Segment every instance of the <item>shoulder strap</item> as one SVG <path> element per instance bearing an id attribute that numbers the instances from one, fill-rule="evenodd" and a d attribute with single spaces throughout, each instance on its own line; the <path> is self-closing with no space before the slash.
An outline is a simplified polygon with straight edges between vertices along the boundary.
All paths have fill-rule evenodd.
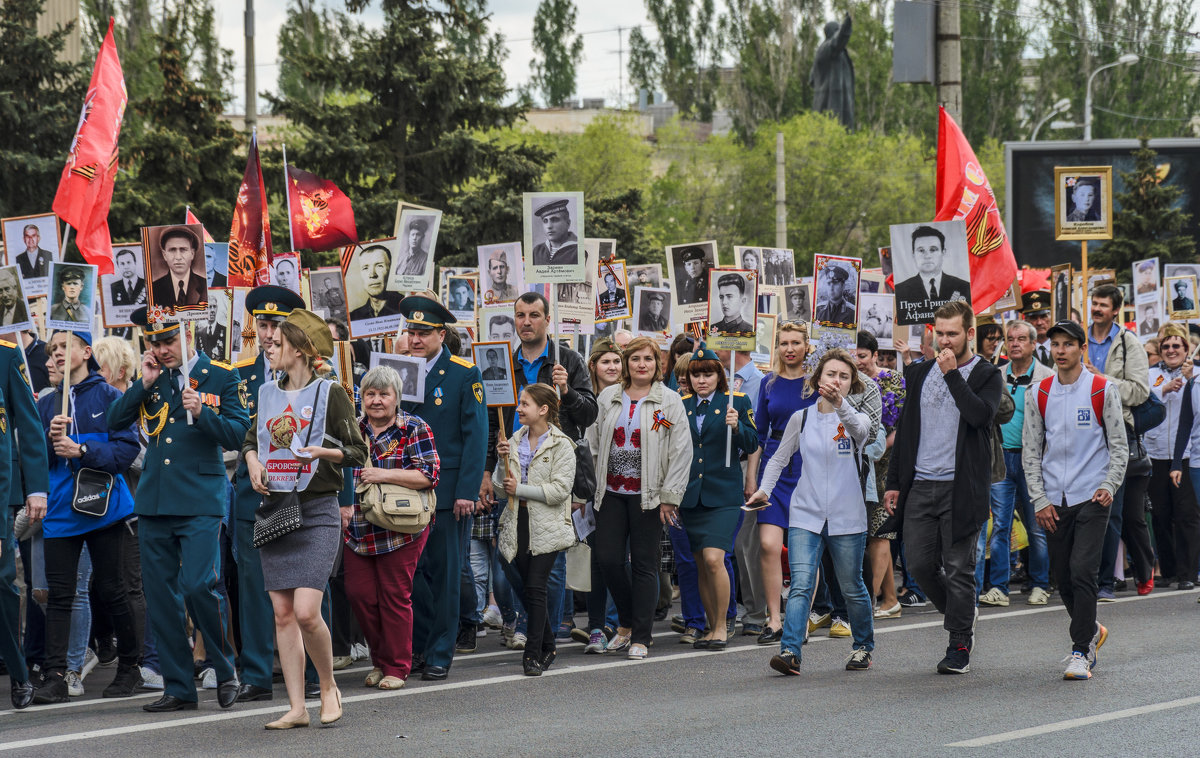
<path id="1" fill-rule="evenodd" d="M 801 421 L 799 431 L 802 434 L 804 430 L 807 418 L 807 414 L 810 406 L 804 408 L 801 412 Z"/>
<path id="2" fill-rule="evenodd" d="M 1038 384 L 1037 401 L 1039 412 L 1044 421 L 1046 409 L 1049 391 L 1052 385 L 1054 376 L 1050 376 L 1045 378 Z"/>
<path id="3" fill-rule="evenodd" d="M 1108 383 L 1104 377 L 1099 375 L 1093 375 L 1091 394 L 1091 402 L 1094 414 L 1099 423 L 1103 426 L 1103 411 L 1105 396 L 1105 391 Z"/>

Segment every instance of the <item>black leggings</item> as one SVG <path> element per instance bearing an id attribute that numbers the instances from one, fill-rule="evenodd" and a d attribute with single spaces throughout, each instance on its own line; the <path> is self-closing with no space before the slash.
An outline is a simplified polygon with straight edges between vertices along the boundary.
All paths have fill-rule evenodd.
<path id="1" fill-rule="evenodd" d="M 642 510 L 640 495 L 622 495 L 609 492 L 604 495 L 601 508 L 597 511 L 594 546 L 606 586 L 617 609 L 620 626 L 632 629 L 631 642 L 648 645 L 652 642 L 653 617 L 658 598 L 658 573 L 662 527 L 658 508 Z M 631 575 L 626 573 L 626 558 L 628 554 Z"/>
<path id="2" fill-rule="evenodd" d="M 527 507 L 518 506 L 517 539 L 517 552 L 512 563 L 520 575 L 523 583 L 523 599 L 527 616 L 527 638 L 523 658 L 542 660 L 547 653 L 556 649 L 554 632 L 551 627 L 547 609 L 547 588 L 548 578 L 558 555 L 557 551 L 533 556 L 529 551 L 529 516 Z"/>
<path id="3" fill-rule="evenodd" d="M 1190 480 L 1190 459 L 1184 459 L 1182 463 L 1183 475 L 1179 486 L 1175 487 L 1169 480 L 1171 461 L 1152 459 L 1153 471 L 1150 482 L 1149 493 L 1152 505 L 1152 518 L 1160 565 L 1164 582 L 1179 581 L 1195 581 L 1200 557 L 1200 508 Z"/>

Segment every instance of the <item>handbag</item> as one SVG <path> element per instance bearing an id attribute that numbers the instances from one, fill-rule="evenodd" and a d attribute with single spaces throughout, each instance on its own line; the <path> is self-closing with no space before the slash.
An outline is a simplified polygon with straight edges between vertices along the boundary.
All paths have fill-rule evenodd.
<path id="1" fill-rule="evenodd" d="M 298 466 L 292 491 L 268 494 L 256 510 L 251 543 L 253 548 L 257 549 L 301 528 L 303 524 L 298 490 L 296 489 L 302 466 Z M 311 437 L 313 425 L 309 424 L 305 439 L 306 448 Z M 321 401 L 321 391 L 329 384 L 324 382 L 318 391 L 317 403 Z"/>
<path id="2" fill-rule="evenodd" d="M 72 510 L 80 514 L 96 518 L 102 518 L 107 514 L 114 483 L 114 477 L 109 473 L 91 468 L 81 467 L 74 475 L 74 484 L 71 505 Z"/>
<path id="3" fill-rule="evenodd" d="M 565 565 L 566 583 L 567 588 L 573 591 L 590 592 L 592 588 L 591 583 L 591 547 L 585 542 L 578 542 L 566 551 Z"/>
<path id="4" fill-rule="evenodd" d="M 576 460 L 575 477 L 572 489 L 572 495 L 575 500 L 582 502 L 586 502 L 594 499 L 597 485 L 594 465 L 589 443 L 586 438 L 582 438 L 575 442 L 575 454 Z"/>
<path id="5" fill-rule="evenodd" d="M 360 509 L 368 522 L 380 528 L 407 534 L 418 534 L 431 522 L 434 508 L 431 489 L 417 490 L 402 485 L 381 483 L 360 483 L 356 488 L 360 501 Z M 365 468 L 375 468 L 369 451 Z"/>

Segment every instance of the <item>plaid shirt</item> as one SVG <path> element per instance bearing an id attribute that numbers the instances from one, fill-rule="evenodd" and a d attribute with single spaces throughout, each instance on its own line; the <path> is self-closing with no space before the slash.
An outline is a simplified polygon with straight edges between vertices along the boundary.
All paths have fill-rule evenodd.
<path id="1" fill-rule="evenodd" d="M 363 416 L 359 422 L 363 438 L 367 443 L 373 466 L 384 469 L 420 470 L 430 481 L 430 488 L 437 486 L 440 464 L 432 432 L 426 423 L 418 417 L 397 409 L 397 421 L 377 436 Z M 349 524 L 344 533 L 347 546 L 357 554 L 367 556 L 386 554 L 412 543 L 421 533 L 409 534 L 388 530 L 374 525 L 367 521 L 356 498 Z M 362 469 L 356 468 L 354 472 L 355 491 L 360 482 Z"/>

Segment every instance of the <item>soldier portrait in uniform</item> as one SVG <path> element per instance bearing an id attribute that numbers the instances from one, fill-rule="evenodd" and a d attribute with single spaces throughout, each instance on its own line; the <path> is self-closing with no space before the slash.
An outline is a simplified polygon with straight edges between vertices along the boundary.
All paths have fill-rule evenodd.
<path id="1" fill-rule="evenodd" d="M 150 227 L 143 227 L 143 246 L 147 279 L 151 282 L 148 304 L 152 312 L 156 308 L 163 308 L 168 316 L 178 316 L 177 311 L 204 312 L 208 301 L 205 257 L 202 253 L 202 228 L 199 224 Z"/>
<path id="2" fill-rule="evenodd" d="M 448 280 L 448 297 L 446 303 L 446 307 L 459 322 L 474 323 L 476 319 L 476 297 L 475 288 L 478 280 L 473 276 L 450 276 Z"/>
<path id="3" fill-rule="evenodd" d="M 784 286 L 783 291 L 783 301 L 781 309 L 785 320 L 791 322 L 799 321 L 808 322 L 812 320 L 812 316 L 810 292 L 810 286 L 806 284 L 793 284 Z"/>
<path id="4" fill-rule="evenodd" d="M 894 328 L 894 299 L 892 295 L 885 293 L 860 293 L 859 316 L 859 329 L 868 332 L 878 340 L 880 350 L 893 350 Z"/>
<path id="5" fill-rule="evenodd" d="M 637 288 L 644 287 L 658 288 L 662 286 L 662 276 L 661 263 L 627 266 L 629 288 L 632 294 Z"/>
<path id="6" fill-rule="evenodd" d="M 325 318 L 332 318 L 346 323 L 348 319 L 347 303 L 344 285 L 340 269 L 333 267 L 315 269 L 310 274 L 310 285 L 312 310 Z"/>
<path id="7" fill-rule="evenodd" d="M 401 377 L 402 396 L 401 400 L 405 402 L 423 402 L 425 390 L 425 371 L 424 360 L 416 357 L 398 355 L 391 353 L 374 351 L 370 353 L 369 368 L 374 368 L 381 365 L 391 366 Z"/>
<path id="8" fill-rule="evenodd" d="M 390 263 L 389 276 L 387 283 L 388 288 L 396 292 L 415 292 L 432 288 L 433 258 L 441 216 L 441 211 L 407 209 L 401 212 L 397 238 L 393 247 L 393 259 Z"/>
<path id="9" fill-rule="evenodd" d="M 292 291 L 301 295 L 300 262 L 298 253 L 282 253 L 275 255 L 270 267 L 270 283 Z"/>
<path id="10" fill-rule="evenodd" d="M 8 330 L 17 330 L 31 328 L 32 322 L 18 269 L 16 265 L 0 268 L 0 326 Z"/>
<path id="11" fill-rule="evenodd" d="M 1134 262 L 1133 266 L 1135 295 L 1135 299 L 1139 302 L 1154 298 L 1159 288 L 1159 269 L 1158 258 L 1151 258 Z"/>
<path id="12" fill-rule="evenodd" d="M 525 283 L 556 283 L 581 281 L 588 276 L 582 249 L 585 232 L 583 193 L 524 193 L 523 198 L 523 252 L 525 256 Z"/>
<path id="13" fill-rule="evenodd" d="M 229 299 L 224 288 L 209 291 L 210 298 L 205 319 L 197 322 L 195 328 L 196 349 L 206 355 L 211 359 L 224 362 L 228 360 L 229 328 Z"/>
<path id="14" fill-rule="evenodd" d="M 1055 168 L 1055 236 L 1057 240 L 1099 240 L 1112 238 L 1112 166 L 1060 166 Z"/>
<path id="15" fill-rule="evenodd" d="M 933 323 L 933 314 L 942 305 L 951 300 L 962 300 L 971 304 L 970 269 L 965 226 L 962 220 L 892 225 L 890 231 L 897 324 Z"/>
<path id="16" fill-rule="evenodd" d="M 709 315 L 709 334 L 734 335 L 742 336 L 756 332 L 755 324 L 757 300 L 756 295 L 756 279 L 751 277 L 754 272 L 747 270 L 713 269 L 710 274 Z"/>
<path id="17" fill-rule="evenodd" d="M 89 264 L 61 263 L 54 261 L 50 267 L 50 278 L 53 283 L 49 298 L 49 312 L 47 323 L 51 329 L 84 330 L 91 331 L 94 314 L 94 298 L 97 267 Z"/>
<path id="18" fill-rule="evenodd" d="M 343 276 L 349 313 L 349 324 L 352 338 L 357 339 L 396 331 L 401 323 L 399 304 L 403 295 L 389 286 L 389 272 L 398 240 L 386 239 L 356 244 L 352 253 L 344 263 Z"/>
<path id="19" fill-rule="evenodd" d="M 520 241 L 491 245 L 484 245 L 477 248 L 479 263 L 480 285 L 480 296 L 484 304 L 512 302 L 518 297 L 522 290 L 523 278 L 523 266 Z"/>
<path id="20" fill-rule="evenodd" d="M 855 329 L 857 325 L 857 309 L 859 277 L 861 272 L 861 259 L 818 255 L 814 257 L 815 310 L 813 320 L 821 325 L 847 329 Z"/>
<path id="21" fill-rule="evenodd" d="M 484 395 L 488 407 L 500 407 L 516 405 L 517 401 L 512 356 L 512 350 L 507 343 L 487 342 L 479 342 L 472 346 L 472 358 L 482 372 Z"/>
<path id="22" fill-rule="evenodd" d="M 27 296 L 33 297 L 47 294 L 49 290 L 49 266 L 51 262 L 61 260 L 61 241 L 58 220 L 53 213 L 3 219 L 0 223 L 5 251 L 5 264 L 18 267 L 19 273 L 25 284 Z"/>
<path id="23" fill-rule="evenodd" d="M 1169 317 L 1174 320 L 1184 320 L 1200 318 L 1200 314 L 1197 310 L 1196 304 L 1197 292 L 1197 279 L 1191 275 L 1167 277 L 1165 281 L 1167 294 L 1170 303 Z"/>
<path id="24" fill-rule="evenodd" d="M 625 260 L 606 261 L 599 264 L 596 277 L 596 320 L 607 320 L 627 318 L 631 316 L 628 293 Z"/>
<path id="25" fill-rule="evenodd" d="M 666 247 L 668 274 L 675 303 L 678 308 L 676 312 L 676 321 L 683 324 L 708 320 L 708 270 L 717 267 L 716 241 L 701 242 Z"/>
<path id="26" fill-rule="evenodd" d="M 665 288 L 642 287 L 634 291 L 636 318 L 634 332 L 639 335 L 652 334 L 656 336 L 671 330 L 671 301 L 669 289 Z"/>

